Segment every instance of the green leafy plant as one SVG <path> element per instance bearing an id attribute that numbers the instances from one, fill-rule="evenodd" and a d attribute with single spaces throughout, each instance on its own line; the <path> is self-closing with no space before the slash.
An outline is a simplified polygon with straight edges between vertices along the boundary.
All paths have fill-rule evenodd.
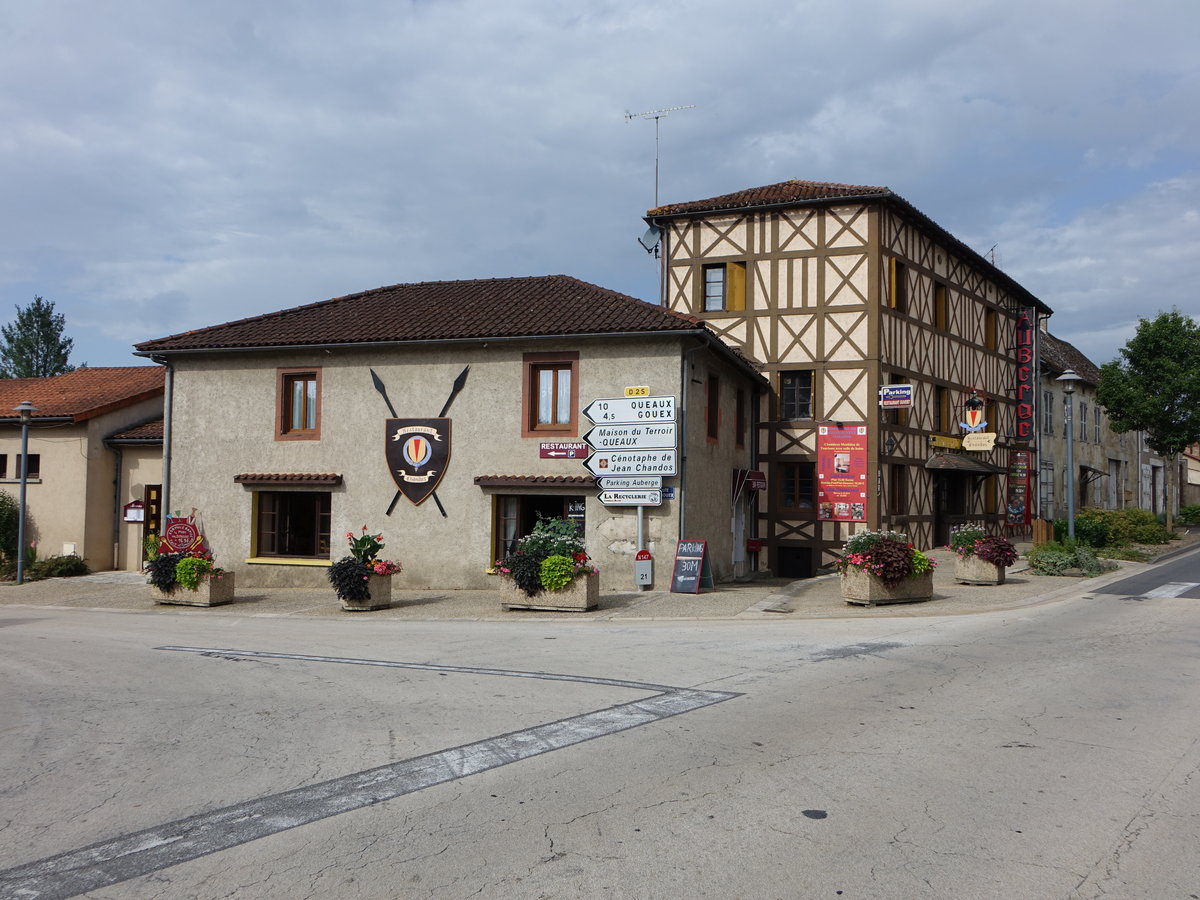
<path id="1" fill-rule="evenodd" d="M 368 564 L 375 559 L 384 546 L 382 534 L 374 535 L 368 533 L 366 524 L 362 529 L 362 534 L 356 537 L 352 532 L 347 532 L 346 537 L 350 547 L 350 553 L 353 558 L 364 564 Z"/>
<path id="2" fill-rule="evenodd" d="M 175 578 L 178 584 L 185 589 L 196 592 L 203 581 L 224 577 L 225 571 L 215 566 L 210 558 L 206 556 L 187 556 L 177 562 L 175 573 Z"/>
<path id="3" fill-rule="evenodd" d="M 954 551 L 959 558 L 967 559 L 974 555 L 992 564 L 1006 567 L 1012 565 L 1018 557 L 1015 546 L 1004 536 L 988 535 L 983 525 L 978 523 L 968 523 L 951 529 L 948 548 Z"/>
<path id="4" fill-rule="evenodd" d="M 143 541 L 143 554 L 144 558 L 147 562 L 152 561 L 157 558 L 160 552 L 161 540 L 160 536 L 156 535 L 147 535 Z"/>
<path id="5" fill-rule="evenodd" d="M 1089 576 L 1098 574 L 1104 570 L 1093 549 L 1078 540 L 1074 542 L 1048 542 L 1030 550 L 1027 555 L 1030 568 L 1035 574 L 1056 576 L 1068 574 L 1069 570 L 1077 569 Z"/>
<path id="6" fill-rule="evenodd" d="M 354 603 L 361 603 L 370 599 L 369 584 L 369 577 L 372 573 L 368 565 L 351 556 L 346 556 L 331 565 L 328 571 L 328 578 L 339 599 Z"/>
<path id="7" fill-rule="evenodd" d="M 876 576 L 889 588 L 894 588 L 906 578 L 921 575 L 936 568 L 936 561 L 916 550 L 904 533 L 865 531 L 852 536 L 843 547 L 843 553 L 836 565 L 838 571 L 844 575 L 852 568 L 864 571 Z"/>
<path id="8" fill-rule="evenodd" d="M 402 570 L 402 566 L 399 562 L 390 560 L 381 560 L 378 555 L 385 546 L 382 534 L 370 534 L 364 524 L 362 534 L 356 537 L 352 532 L 347 532 L 346 537 L 349 544 L 351 557 L 363 565 L 369 568 L 373 574 L 388 576 L 399 574 Z"/>
<path id="9" fill-rule="evenodd" d="M 960 558 L 967 558 L 974 553 L 975 544 L 986 536 L 986 531 L 982 524 L 974 523 L 967 523 L 951 529 L 948 548 L 954 551 Z"/>
<path id="10" fill-rule="evenodd" d="M 597 575 L 598 571 L 586 553 L 578 524 L 568 519 L 540 519 L 532 532 L 517 541 L 513 551 L 496 563 L 496 569 L 502 576 L 511 577 L 519 588 L 531 597 L 543 590 L 561 590 L 569 586 L 575 578 Z M 544 564 L 555 557 L 566 562 L 556 562 L 547 569 Z"/>
<path id="11" fill-rule="evenodd" d="M 1169 543 L 1173 538 L 1173 534 L 1158 522 L 1151 524 L 1138 525 L 1133 528 L 1132 538 L 1135 543 L 1157 545 Z"/>
<path id="12" fill-rule="evenodd" d="M 568 556 L 555 555 L 547 558 L 540 564 L 539 575 L 541 584 L 544 589 L 551 591 L 561 590 L 569 585 L 575 576 L 575 561 Z"/>
<path id="13" fill-rule="evenodd" d="M 936 568 L 936 561 L 929 557 L 919 550 L 914 549 L 912 556 L 912 576 L 916 577 L 932 571 Z"/>
<path id="14" fill-rule="evenodd" d="M 50 557 L 38 561 L 28 572 L 29 577 L 33 580 L 58 577 L 75 577 L 89 574 L 91 570 L 83 559 L 75 554 Z"/>
<path id="15" fill-rule="evenodd" d="M 0 551 L 6 559 L 11 560 L 15 563 L 19 528 L 19 505 L 18 500 L 6 491 L 0 491 Z"/>
<path id="16" fill-rule="evenodd" d="M 1179 523 L 1185 525 L 1200 525 L 1200 504 L 1191 504 L 1182 507 L 1179 512 L 1178 519 Z"/>

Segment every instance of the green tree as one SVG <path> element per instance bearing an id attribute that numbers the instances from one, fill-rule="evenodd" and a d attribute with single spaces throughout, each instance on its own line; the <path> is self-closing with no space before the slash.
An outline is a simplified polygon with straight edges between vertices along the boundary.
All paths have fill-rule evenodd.
<path id="1" fill-rule="evenodd" d="M 1105 409 L 1112 427 L 1116 432 L 1142 431 L 1151 450 L 1169 461 L 1166 484 L 1169 499 L 1172 472 L 1177 455 L 1190 445 L 1200 440 L 1200 327 L 1194 319 L 1176 310 L 1161 312 L 1153 319 L 1140 318 L 1136 333 L 1119 352 L 1121 357 L 1101 366 L 1097 400 Z M 1166 503 L 1168 528 L 1172 526 L 1171 505 Z"/>
<path id="2" fill-rule="evenodd" d="M 34 301 L 27 307 L 17 307 L 16 321 L 0 328 L 0 377 L 9 378 L 47 377 L 73 371 L 75 367 L 69 364 L 68 359 L 73 346 L 73 339 L 63 337 L 66 316 L 54 313 L 54 302 L 35 295 Z"/>

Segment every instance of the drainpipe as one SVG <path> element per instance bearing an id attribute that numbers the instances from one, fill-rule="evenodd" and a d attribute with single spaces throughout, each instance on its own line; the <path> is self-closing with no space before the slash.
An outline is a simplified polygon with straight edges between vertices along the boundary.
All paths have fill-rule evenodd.
<path id="1" fill-rule="evenodd" d="M 172 432 L 173 367 L 167 358 L 162 356 L 154 356 L 152 360 L 166 367 L 164 389 L 163 430 L 162 493 L 160 500 L 160 514 L 164 521 L 170 510 L 170 479 Z"/>
<path id="2" fill-rule="evenodd" d="M 688 435 L 689 412 L 690 356 L 706 347 L 702 344 L 684 352 L 681 364 L 681 407 L 680 418 L 681 438 L 679 443 L 682 448 L 679 471 L 679 527 L 678 540 L 686 539 L 686 486 Z"/>
<path id="3" fill-rule="evenodd" d="M 119 555 L 121 515 L 122 510 L 121 497 L 121 476 L 123 455 L 120 447 L 113 447 L 115 459 L 113 483 L 114 487 L 114 504 L 112 534 L 112 570 L 117 571 L 121 569 Z"/>

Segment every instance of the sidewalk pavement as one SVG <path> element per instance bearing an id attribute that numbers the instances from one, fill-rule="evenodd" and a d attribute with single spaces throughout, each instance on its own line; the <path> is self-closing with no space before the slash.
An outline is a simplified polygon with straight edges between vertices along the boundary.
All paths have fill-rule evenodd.
<path id="1" fill-rule="evenodd" d="M 1143 568 L 1146 564 L 1120 563 L 1117 571 L 1093 578 L 1033 575 L 1022 558 L 1008 571 L 1004 585 L 978 586 L 956 584 L 953 577 L 953 554 L 945 549 L 928 552 L 939 563 L 934 575 L 934 596 L 931 601 L 866 607 L 848 604 L 842 599 L 837 574 L 795 581 L 773 578 L 723 584 L 697 595 L 661 591 L 601 593 L 599 608 L 586 612 L 502 611 L 497 592 L 484 590 L 402 590 L 402 575 L 393 586 L 391 609 L 351 613 L 342 610 L 331 589 L 238 588 L 235 603 L 211 608 L 155 604 L 142 573 L 115 572 L 0 586 L 0 606 L 154 612 L 162 614 L 277 617 L 338 617 L 355 619 L 537 621 L 781 621 L 802 619 L 942 616 L 1021 608 L 1088 592 Z M 664 582 L 669 573 L 660 569 L 657 577 Z"/>

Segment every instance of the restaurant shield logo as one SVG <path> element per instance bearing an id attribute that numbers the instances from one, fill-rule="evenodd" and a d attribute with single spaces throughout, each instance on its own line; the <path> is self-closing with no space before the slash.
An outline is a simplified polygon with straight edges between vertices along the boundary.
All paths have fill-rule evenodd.
<path id="1" fill-rule="evenodd" d="M 433 494 L 442 478 L 450 458 L 451 442 L 451 422 L 449 418 L 403 419 L 392 418 L 385 421 L 385 454 L 392 477 L 401 493 L 416 506 Z"/>

